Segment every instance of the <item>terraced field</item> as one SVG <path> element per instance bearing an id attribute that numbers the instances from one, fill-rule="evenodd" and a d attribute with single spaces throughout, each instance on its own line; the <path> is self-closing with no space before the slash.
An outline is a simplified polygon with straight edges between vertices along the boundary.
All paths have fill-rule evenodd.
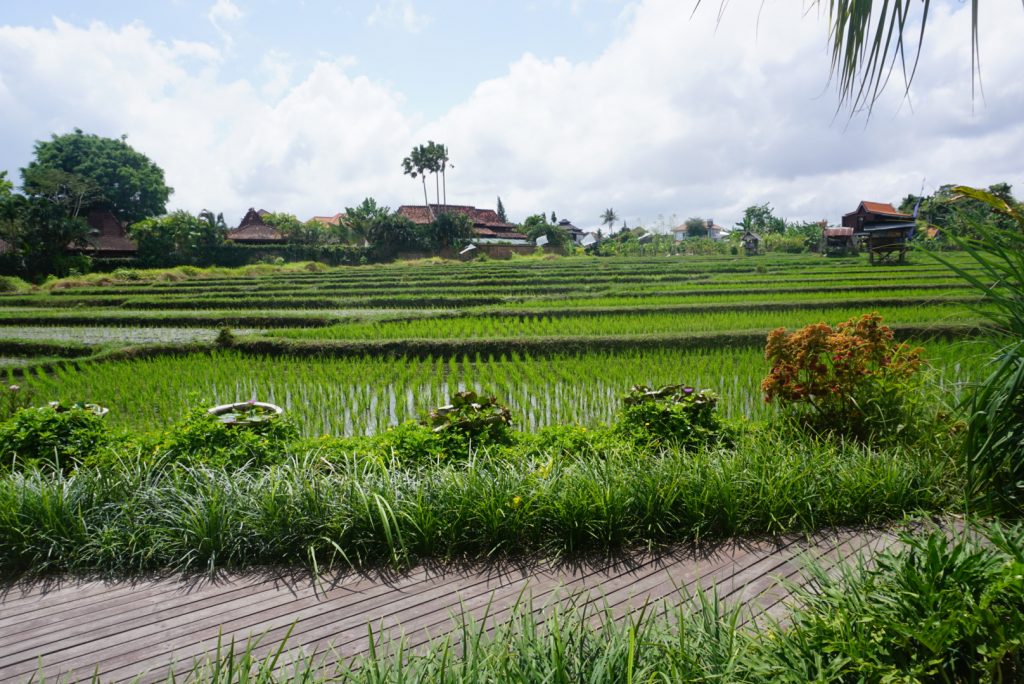
<path id="1" fill-rule="evenodd" d="M 727 415 L 757 417 L 764 412 L 758 384 L 766 369 L 760 350 L 768 330 L 822 321 L 834 323 L 875 310 L 902 336 L 926 341 L 934 372 L 950 389 L 950 396 L 978 373 L 985 342 L 964 342 L 978 333 L 977 297 L 944 267 L 921 255 L 904 267 L 876 268 L 859 259 L 831 260 L 816 256 L 772 257 L 512 260 L 507 262 L 427 263 L 211 277 L 196 276 L 178 281 L 128 280 L 78 287 L 63 282 L 39 291 L 0 297 L 0 365 L 11 379 L 50 399 L 98 401 L 111 407 L 113 422 L 142 429 L 166 425 L 194 402 L 225 402 L 258 396 L 289 407 L 307 435 L 372 433 L 443 402 L 459 388 L 474 387 L 496 391 L 512 405 L 524 429 L 555 423 L 606 422 L 617 407 L 618 397 L 632 384 L 690 383 L 721 391 Z M 214 340 L 221 326 L 231 327 L 231 339 Z"/>

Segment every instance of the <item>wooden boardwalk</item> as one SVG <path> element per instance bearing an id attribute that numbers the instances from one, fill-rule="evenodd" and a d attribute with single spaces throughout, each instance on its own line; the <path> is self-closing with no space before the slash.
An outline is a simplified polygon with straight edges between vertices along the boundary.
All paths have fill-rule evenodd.
<path id="1" fill-rule="evenodd" d="M 736 542 L 699 549 L 681 547 L 655 556 L 632 557 L 628 562 L 593 562 L 577 565 L 490 566 L 456 570 L 421 568 L 395 577 L 350 574 L 315 578 L 308 574 L 271 572 L 194 579 L 168 578 L 118 582 L 67 580 L 6 587 L 0 595 L 0 682 L 24 682 L 33 679 L 88 680 L 97 670 L 103 682 L 129 680 L 143 673 L 143 682 L 165 679 L 170 666 L 180 673 L 191 668 L 194 659 L 215 650 L 219 637 L 226 644 L 263 635 L 257 652 L 268 652 L 293 628 L 288 644 L 307 653 L 332 651 L 346 658 L 366 651 L 369 625 L 387 638 L 404 635 L 412 648 L 446 632 L 453 616 L 463 612 L 500 622 L 527 595 L 536 611 L 571 598 L 576 606 L 609 607 L 618 617 L 646 601 L 682 602 L 693 589 L 715 587 L 720 598 L 745 604 L 751 616 L 780 610 L 786 592 L 779 579 L 796 579 L 808 556 L 832 566 L 858 553 L 871 553 L 895 543 L 896 535 L 882 531 L 838 531 L 772 541 Z"/>

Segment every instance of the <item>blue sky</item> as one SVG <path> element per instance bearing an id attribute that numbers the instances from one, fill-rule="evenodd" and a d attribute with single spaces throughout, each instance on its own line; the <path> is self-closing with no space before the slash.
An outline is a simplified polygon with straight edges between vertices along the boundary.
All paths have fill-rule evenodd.
<path id="1" fill-rule="evenodd" d="M 340 211 L 371 195 L 387 205 L 422 202 L 422 188 L 401 174 L 400 161 L 412 146 L 430 139 L 448 143 L 455 166 L 449 177 L 449 201 L 492 207 L 498 194 L 515 220 L 541 210 L 593 228 L 607 206 L 629 221 L 663 229 L 696 215 L 729 225 L 751 204 L 769 202 L 786 218 L 835 221 L 862 199 L 895 201 L 924 184 L 1012 182 L 1024 196 L 1024 84 L 1018 73 L 1024 58 L 1024 10 L 1013 0 L 981 7 L 985 100 L 970 101 L 969 4 L 946 2 L 934 8 L 919 73 L 909 102 L 889 91 L 871 118 L 835 116 L 836 95 L 829 87 L 825 18 L 789 1 L 732 0 L 719 22 L 718 3 L 706 3 L 697 10 L 681 0 L 533 0 L 529 2 L 393 0 L 340 1 L 229 0 L 69 1 L 6 4 L 0 12 L 0 167 L 15 176 L 31 155 L 33 141 L 77 127 L 103 135 L 121 135 L 165 169 L 174 208 L 219 210 L 235 221 L 251 206 L 295 213 L 301 218 Z"/>

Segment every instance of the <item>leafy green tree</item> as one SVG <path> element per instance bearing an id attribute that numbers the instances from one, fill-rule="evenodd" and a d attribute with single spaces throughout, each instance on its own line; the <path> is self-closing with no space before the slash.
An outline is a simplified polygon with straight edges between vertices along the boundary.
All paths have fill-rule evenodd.
<path id="1" fill-rule="evenodd" d="M 0 171 L 0 200 L 10 196 L 13 191 L 13 184 L 7 177 L 7 171 Z M 500 197 L 499 199 L 499 205 L 500 203 Z"/>
<path id="2" fill-rule="evenodd" d="M 222 244 L 226 238 L 227 228 L 222 217 L 206 210 L 195 216 L 181 209 L 167 215 L 142 220 L 131 225 L 128 230 L 130 237 L 138 244 L 138 257 L 144 264 L 152 266 L 165 266 L 185 264 L 205 264 L 210 262 L 212 249 Z"/>
<path id="3" fill-rule="evenodd" d="M 1012 230 L 1014 225 L 1004 212 L 995 211 L 988 203 L 958 191 L 955 185 L 943 185 L 932 195 L 920 197 L 920 206 L 917 195 L 909 195 L 904 198 L 899 207 L 901 212 L 910 213 L 918 206 L 918 220 L 925 224 L 938 226 L 946 235 L 971 238 L 985 229 L 1000 230 Z M 1020 206 L 1012 194 L 1012 187 L 1006 183 L 997 183 L 987 189 L 986 194 L 994 197 L 1012 207 Z"/>
<path id="4" fill-rule="evenodd" d="M 388 207 L 379 206 L 373 198 L 367 197 L 358 206 L 346 208 L 344 215 L 340 220 L 339 227 L 342 233 L 339 237 L 345 242 L 362 244 L 367 240 L 373 223 L 389 216 L 391 212 Z"/>
<path id="5" fill-rule="evenodd" d="M 54 196 L 54 191 L 64 188 L 60 195 L 70 197 L 82 197 L 77 211 L 86 211 L 96 208 L 109 210 L 125 223 L 132 223 L 148 216 L 165 214 L 167 201 L 173 190 L 165 184 L 163 171 L 147 157 L 128 145 L 124 136 L 119 139 L 105 138 L 76 129 L 72 134 L 53 135 L 50 141 L 40 141 L 35 144 L 34 159 L 22 171 L 24 191 L 31 196 Z"/>
<path id="6" fill-rule="evenodd" d="M 496 212 L 499 218 L 503 222 L 508 223 L 508 220 L 505 208 L 499 195 L 497 198 L 497 205 Z"/>
<path id="7" fill-rule="evenodd" d="M 562 248 L 567 247 L 571 241 L 569 233 L 564 229 L 556 225 L 549 223 L 545 215 L 542 213 L 529 216 L 522 225 L 522 230 L 530 239 L 535 241 L 542 236 L 547 238 L 548 244 Z"/>
<path id="8" fill-rule="evenodd" d="M 329 234 L 319 222 L 313 221 L 302 222 L 295 215 L 281 212 L 272 212 L 262 216 L 263 222 L 277 229 L 289 243 L 315 246 L 323 244 L 327 241 Z"/>
<path id="9" fill-rule="evenodd" d="M 743 219 L 734 225 L 738 228 L 758 234 L 776 233 L 784 234 L 786 230 L 786 224 L 783 219 L 775 216 L 769 202 L 761 205 L 751 205 L 745 209 Z"/>
<path id="10" fill-rule="evenodd" d="M 66 252 L 69 246 L 85 246 L 89 229 L 85 221 L 78 217 L 69 216 L 61 205 L 40 197 L 28 197 L 18 194 L 10 194 L 0 199 L 0 236 L 10 247 L 13 253 L 17 271 L 28 278 L 37 280 L 48 274 L 61 276 L 66 275 L 73 269 L 81 269 L 87 266 L 87 258 L 82 264 L 83 258 L 70 255 Z"/>
<path id="11" fill-rule="evenodd" d="M 706 237 L 708 234 L 707 220 L 699 217 L 691 217 L 685 221 L 686 233 L 688 237 Z"/>
<path id="12" fill-rule="evenodd" d="M 389 258 L 401 251 L 411 251 L 429 248 L 429 225 L 423 231 L 409 219 L 396 213 L 391 213 L 373 220 L 370 224 L 366 240 L 377 255 L 382 258 Z"/>
<path id="13" fill-rule="evenodd" d="M 430 225 L 429 239 L 435 248 L 440 249 L 451 247 L 457 248 L 466 245 L 474 236 L 472 220 L 464 213 L 442 211 Z"/>

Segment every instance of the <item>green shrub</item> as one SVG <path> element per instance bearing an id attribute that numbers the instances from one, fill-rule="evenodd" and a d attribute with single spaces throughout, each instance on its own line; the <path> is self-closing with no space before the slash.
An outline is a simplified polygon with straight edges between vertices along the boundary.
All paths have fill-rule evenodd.
<path id="1" fill-rule="evenodd" d="M 618 433 L 636 444 L 648 444 L 656 446 L 668 443 L 691 446 L 715 443 L 725 436 L 723 426 L 716 410 L 718 396 L 709 390 L 697 391 L 693 388 L 682 385 L 669 385 L 656 390 L 643 386 L 634 386 L 626 397 L 615 427 Z"/>
<path id="2" fill-rule="evenodd" d="M 287 452 L 290 444 L 299 435 L 296 427 L 288 418 L 281 417 L 259 422 L 233 425 L 226 423 L 202 409 L 195 409 L 180 422 L 168 430 L 156 445 L 157 457 L 178 463 L 228 468 L 236 468 L 249 464 L 259 467 L 279 463 Z"/>
<path id="3" fill-rule="evenodd" d="M 757 681 L 904 682 L 1020 682 L 1024 672 L 1024 530 L 1018 525 L 1004 530 L 996 527 L 984 531 L 985 544 L 964 537 L 950 542 L 942 531 L 904 539 L 905 549 L 879 554 L 873 567 L 845 568 L 839 579 L 811 566 L 811 589 L 798 590 L 797 597 L 803 604 L 790 618 L 787 629 L 777 628 L 756 642 L 753 661 Z"/>
<path id="4" fill-rule="evenodd" d="M 67 473 L 109 441 L 109 434 L 102 416 L 88 408 L 78 406 L 60 410 L 54 406 L 21 409 L 0 426 L 0 472 L 43 464 Z"/>
<path id="5" fill-rule="evenodd" d="M 30 289 L 28 283 L 17 277 L 11 276 L 0 276 L 0 293 L 4 294 L 20 292 Z"/>
<path id="6" fill-rule="evenodd" d="M 610 428 L 602 427 L 591 429 L 578 425 L 552 425 L 540 429 L 532 433 L 519 433 L 518 438 L 518 448 L 521 456 L 537 456 L 543 458 L 557 458 L 568 457 L 585 458 L 593 456 L 601 456 L 618 446 L 622 446 L 618 437 Z"/>
<path id="7" fill-rule="evenodd" d="M 117 268 L 112 274 L 116 280 L 125 281 L 139 281 L 142 277 L 138 270 L 126 268 Z"/>

